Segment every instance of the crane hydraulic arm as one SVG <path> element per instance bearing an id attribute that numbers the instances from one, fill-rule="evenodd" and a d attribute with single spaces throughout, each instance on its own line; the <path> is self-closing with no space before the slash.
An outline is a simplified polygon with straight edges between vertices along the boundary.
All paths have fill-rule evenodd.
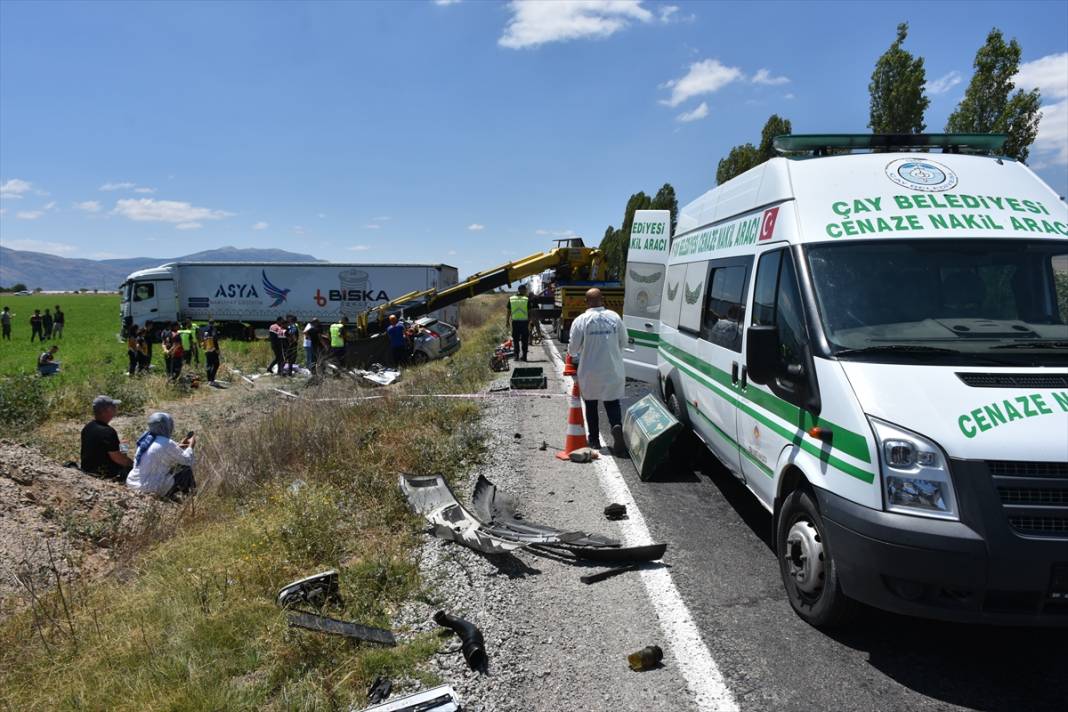
<path id="1" fill-rule="evenodd" d="M 388 315 L 397 314 L 405 318 L 416 318 L 467 299 L 513 283 L 550 269 L 555 269 L 560 281 L 581 280 L 596 280 L 603 266 L 603 254 L 599 249 L 580 246 L 558 247 L 548 251 L 536 253 L 523 258 L 471 276 L 459 283 L 443 289 L 433 289 L 411 292 L 386 303 L 378 305 L 357 315 L 357 328 L 361 335 L 367 336 L 384 331 L 388 323 Z"/>

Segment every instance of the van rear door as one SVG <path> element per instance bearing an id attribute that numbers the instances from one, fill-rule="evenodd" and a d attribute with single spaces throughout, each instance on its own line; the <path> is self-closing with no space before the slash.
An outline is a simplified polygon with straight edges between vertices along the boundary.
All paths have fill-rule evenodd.
<path id="1" fill-rule="evenodd" d="M 657 351 L 659 342 L 660 308 L 670 242 L 671 216 L 668 210 L 644 210 L 635 212 L 629 241 L 624 279 L 625 289 L 623 320 L 628 334 L 628 345 L 624 351 L 626 377 L 652 384 L 657 381 Z"/>

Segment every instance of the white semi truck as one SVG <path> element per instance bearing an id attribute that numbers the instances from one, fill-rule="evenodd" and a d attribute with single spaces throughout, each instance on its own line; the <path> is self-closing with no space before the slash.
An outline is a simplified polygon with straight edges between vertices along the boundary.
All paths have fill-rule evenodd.
<path id="1" fill-rule="evenodd" d="M 121 327 L 123 334 L 132 326 L 142 327 L 146 322 L 165 323 L 187 319 L 198 321 L 215 320 L 226 333 L 236 336 L 267 327 L 279 315 L 293 314 L 303 322 L 318 317 L 325 324 L 346 316 L 352 321 L 359 312 L 409 293 L 434 288 L 442 289 L 458 283 L 457 268 L 445 265 L 328 263 L 324 262 L 177 262 L 135 272 L 129 275 L 121 286 Z M 454 305 L 432 313 L 433 317 L 451 324 L 457 324 L 458 307 Z"/>

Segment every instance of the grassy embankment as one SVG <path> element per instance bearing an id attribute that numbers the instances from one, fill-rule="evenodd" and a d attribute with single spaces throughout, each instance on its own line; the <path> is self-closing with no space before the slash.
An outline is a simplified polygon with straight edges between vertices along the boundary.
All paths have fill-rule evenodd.
<path id="1" fill-rule="evenodd" d="M 125 412 L 135 412 L 144 407 L 190 395 L 190 389 L 168 383 L 163 373 L 162 351 L 157 343 L 153 350 L 153 369 L 149 374 L 130 379 L 127 375 L 128 362 L 126 345 L 119 338 L 119 296 L 114 294 L 52 295 L 15 296 L 0 293 L 0 306 L 9 306 L 14 315 L 11 341 L 0 341 L 0 435 L 22 435 L 47 418 L 85 418 L 92 398 L 101 393 L 123 400 Z M 63 338 L 46 342 L 30 341 L 29 319 L 35 309 L 54 309 L 57 303 L 67 315 Z M 269 357 L 264 343 L 224 342 L 224 377 L 227 365 L 265 366 Z M 38 355 L 53 343 L 60 346 L 56 359 L 62 365 L 59 374 L 46 378 L 37 377 L 35 368 Z"/>
<path id="2" fill-rule="evenodd" d="M 344 606 L 327 612 L 335 617 L 383 626 L 404 600 L 425 593 L 412 557 L 419 523 L 409 513 L 395 485 L 398 472 L 461 474 L 483 455 L 477 402 L 453 399 L 400 399 L 399 393 L 466 392 L 483 386 L 491 377 L 488 352 L 503 336 L 499 303 L 489 298 L 470 301 L 462 312 L 464 347 L 453 358 L 406 371 L 403 381 L 387 391 L 392 397 L 353 405 L 287 400 L 265 414 L 205 434 L 198 455 L 202 493 L 186 504 L 173 532 L 146 532 L 145 539 L 161 539 L 134 556 L 123 579 L 77 584 L 56 592 L 0 627 L 0 709 L 346 709 L 350 701 L 359 700 L 376 674 L 404 675 L 439 646 L 436 636 L 422 636 L 390 650 L 288 628 L 273 601 L 278 588 L 294 578 L 332 567 L 339 568 Z M 338 381 L 302 391 L 309 399 L 352 395 L 352 384 Z"/>

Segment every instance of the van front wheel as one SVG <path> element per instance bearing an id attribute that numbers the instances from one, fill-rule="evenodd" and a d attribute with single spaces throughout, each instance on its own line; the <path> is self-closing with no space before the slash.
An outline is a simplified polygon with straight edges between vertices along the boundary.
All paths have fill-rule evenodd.
<path id="1" fill-rule="evenodd" d="M 826 542 L 824 524 L 810 494 L 800 489 L 791 493 L 784 502 L 778 520 L 776 542 L 781 576 L 792 607 L 806 621 L 815 627 L 835 627 L 848 621 L 856 613 L 856 604 L 841 591 L 837 575 L 837 565 Z"/>

